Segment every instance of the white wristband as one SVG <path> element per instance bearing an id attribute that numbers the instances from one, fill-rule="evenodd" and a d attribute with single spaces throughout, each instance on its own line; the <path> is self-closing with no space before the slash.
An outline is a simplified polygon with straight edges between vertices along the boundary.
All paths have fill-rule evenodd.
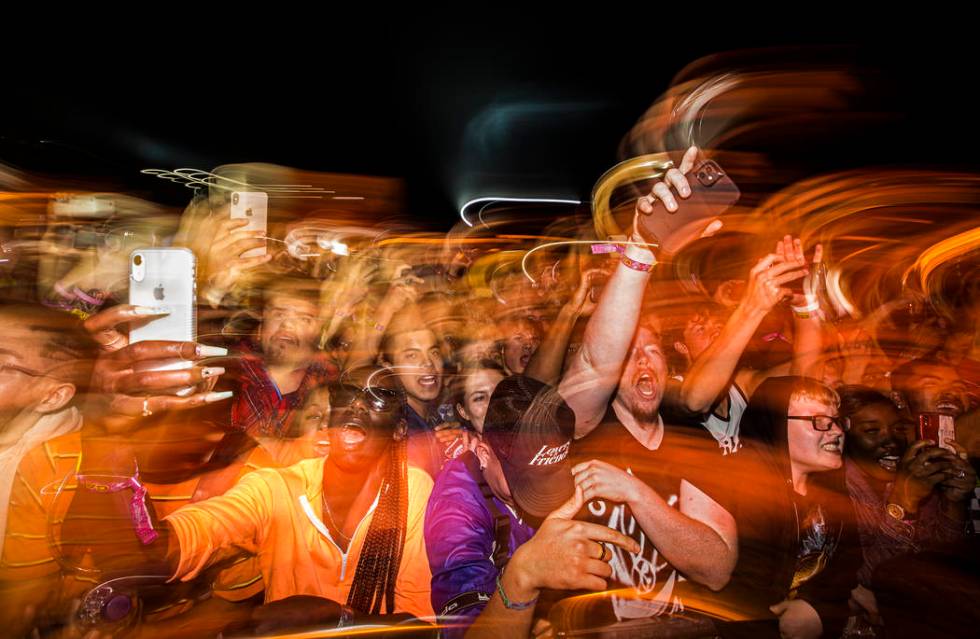
<path id="1" fill-rule="evenodd" d="M 820 306 L 818 301 L 815 300 L 810 302 L 805 306 L 792 306 L 791 308 L 794 313 L 798 315 L 807 315 L 815 311 L 819 310 Z"/>

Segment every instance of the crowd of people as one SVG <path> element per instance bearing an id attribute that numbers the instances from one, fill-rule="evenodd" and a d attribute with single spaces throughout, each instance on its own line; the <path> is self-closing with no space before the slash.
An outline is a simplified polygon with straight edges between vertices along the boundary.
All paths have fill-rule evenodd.
<path id="1" fill-rule="evenodd" d="M 717 233 L 720 221 L 673 246 L 649 221 L 693 207 L 707 151 L 691 147 L 614 208 L 622 233 L 600 233 L 611 224 L 584 207 L 515 203 L 485 208 L 442 235 L 388 222 L 364 209 L 296 209 L 290 200 L 271 197 L 266 231 L 230 216 L 232 193 L 262 190 L 241 166 L 235 180 L 209 178 L 180 215 L 150 215 L 122 195 L 8 192 L 4 195 L 0 375 L 0 613 L 5 636 L 210 636 L 383 626 L 393 632 L 456 637 L 600 636 L 703 637 L 839 637 L 968 636 L 979 620 L 980 320 L 975 238 L 964 237 L 942 262 L 903 262 L 904 278 L 877 289 L 839 281 L 849 236 L 813 232 L 805 217 L 773 216 L 773 203 L 750 235 Z M 138 330 L 182 311 L 160 293 L 154 306 L 131 303 L 133 255 L 149 247 L 194 253 L 194 339 L 137 339 Z M 712 247 L 711 258 L 691 259 L 695 247 Z M 819 182 L 796 205 L 820 198 Z M 938 268 L 946 275 L 942 286 L 928 286 Z"/>

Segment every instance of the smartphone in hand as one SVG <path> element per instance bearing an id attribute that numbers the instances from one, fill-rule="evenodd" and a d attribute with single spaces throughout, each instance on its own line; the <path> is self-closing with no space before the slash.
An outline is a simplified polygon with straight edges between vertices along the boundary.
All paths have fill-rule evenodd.
<path id="1" fill-rule="evenodd" d="M 134 305 L 159 308 L 167 311 L 167 314 L 130 329 L 129 338 L 130 343 L 145 341 L 196 341 L 196 260 L 193 252 L 185 248 L 145 248 L 132 251 L 129 262 L 130 272 L 129 303 Z M 156 365 L 146 370 L 177 370 L 191 367 L 193 362 L 185 360 L 175 360 Z"/>
<path id="2" fill-rule="evenodd" d="M 735 183 L 716 162 L 699 157 L 693 169 L 686 174 L 692 194 L 686 199 L 677 198 L 678 209 L 670 213 L 659 200 L 654 202 L 654 210 L 648 214 L 641 214 L 638 219 L 641 234 L 646 238 L 659 244 L 658 254 L 674 255 L 689 244 L 700 238 L 713 223 L 721 223 L 720 216 L 739 200 L 740 192 Z"/>
<path id="3" fill-rule="evenodd" d="M 240 230 L 260 231 L 263 235 L 267 234 L 268 200 L 267 193 L 259 191 L 249 191 L 239 192 L 232 192 L 230 215 L 231 219 L 245 219 L 249 223 Z M 246 258 L 264 256 L 267 252 L 267 246 L 262 246 L 243 252 L 240 257 Z"/>
<path id="4" fill-rule="evenodd" d="M 916 433 L 918 440 L 930 440 L 936 442 L 937 445 L 950 451 L 956 453 L 955 449 L 949 444 L 956 441 L 954 418 L 950 415 L 932 412 L 933 413 L 920 413 Z"/>

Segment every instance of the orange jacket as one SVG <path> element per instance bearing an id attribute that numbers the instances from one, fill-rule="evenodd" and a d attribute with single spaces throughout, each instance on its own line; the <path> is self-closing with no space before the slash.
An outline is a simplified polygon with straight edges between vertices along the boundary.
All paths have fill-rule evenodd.
<path id="1" fill-rule="evenodd" d="M 180 562 L 174 577 L 183 580 L 192 579 L 209 566 L 243 552 L 257 555 L 266 589 L 265 600 L 269 602 L 300 594 L 320 596 L 342 603 L 346 602 L 377 500 L 357 527 L 346 554 L 334 543 L 322 521 L 322 482 L 324 458 L 304 460 L 285 469 L 261 469 L 248 474 L 233 488 L 221 496 L 185 506 L 166 518 L 176 534 L 180 549 Z M 426 503 L 432 488 L 432 480 L 423 470 L 408 467 L 408 505 L 406 537 L 395 592 L 395 610 L 419 616 L 433 616 L 430 598 L 430 573 L 424 542 L 423 526 Z"/>

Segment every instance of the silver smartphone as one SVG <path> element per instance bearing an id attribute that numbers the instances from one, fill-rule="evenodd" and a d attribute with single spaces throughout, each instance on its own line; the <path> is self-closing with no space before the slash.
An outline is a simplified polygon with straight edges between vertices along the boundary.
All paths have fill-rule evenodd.
<path id="1" fill-rule="evenodd" d="M 266 192 L 257 191 L 253 192 L 233 192 L 231 196 L 231 219 L 244 219 L 248 221 L 247 225 L 239 230 L 259 231 L 267 235 L 268 196 Z M 240 257 L 246 258 L 262 256 L 267 253 L 267 245 L 243 252 Z"/>
<path id="2" fill-rule="evenodd" d="M 133 250 L 129 261 L 130 271 L 129 304 L 160 308 L 168 313 L 142 325 L 131 328 L 129 335 L 130 343 L 145 341 L 196 341 L 196 258 L 191 250 L 184 248 L 145 248 Z M 194 362 L 185 360 L 172 360 L 146 370 L 177 370 L 191 367 Z"/>

